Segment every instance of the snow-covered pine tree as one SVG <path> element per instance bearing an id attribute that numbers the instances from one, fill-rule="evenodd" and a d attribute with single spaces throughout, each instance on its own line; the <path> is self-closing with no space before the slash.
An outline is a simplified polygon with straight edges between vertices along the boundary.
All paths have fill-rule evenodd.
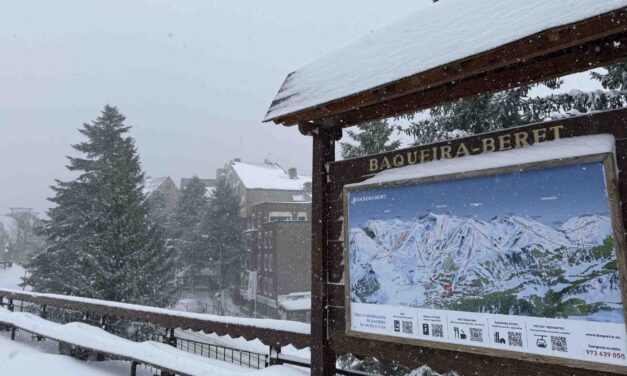
<path id="1" fill-rule="evenodd" d="M 238 287 L 243 266 L 244 258 L 244 250 L 243 233 L 245 226 L 244 220 L 240 215 L 241 205 L 235 190 L 225 177 L 219 177 L 215 188 L 210 197 L 209 209 L 205 220 L 207 225 L 212 262 L 219 272 L 218 279 L 223 289 Z"/>
<path id="2" fill-rule="evenodd" d="M 208 265 L 211 256 L 209 250 L 206 225 L 204 219 L 207 213 L 208 207 L 208 198 L 206 195 L 206 185 L 195 175 L 182 190 L 177 206 L 172 217 L 171 227 L 173 242 L 177 257 L 177 267 L 180 269 L 187 269 L 190 276 L 192 275 L 191 284 L 192 291 L 194 288 L 194 280 L 193 276 L 197 275 L 200 270 Z"/>
<path id="3" fill-rule="evenodd" d="M 354 143 L 348 142 L 344 142 L 340 143 L 342 152 L 342 157 L 346 159 L 388 151 L 397 150 L 401 144 L 398 140 L 390 142 L 390 137 L 395 128 L 392 124 L 391 126 L 386 119 L 363 124 L 358 126 L 359 132 L 352 131 L 348 130 L 346 133 Z"/>
<path id="4" fill-rule="evenodd" d="M 30 276 L 25 281 L 37 291 L 50 292 L 116 301 L 161 306 L 168 306 L 176 299 L 171 256 L 166 250 L 161 228 L 150 220 L 148 204 L 142 190 L 143 175 L 133 139 L 127 133 L 131 127 L 124 125 L 125 117 L 114 107 L 107 105 L 96 120 L 79 130 L 88 140 L 72 146 L 84 157 L 69 157 L 69 170 L 78 174 L 77 179 L 67 182 L 57 181 L 53 189 L 56 195 L 49 199 L 56 205 L 48 211 L 49 220 L 45 222 L 42 232 L 47 238 L 47 248 L 28 265 Z"/>
<path id="5" fill-rule="evenodd" d="M 591 78 L 599 81 L 605 90 L 599 90 L 588 92 L 573 90 L 567 93 L 554 94 L 543 97 L 529 97 L 531 89 L 545 84 L 550 89 L 559 89 L 561 80 L 553 80 L 543 83 L 523 86 L 497 93 L 481 95 L 470 99 L 456 101 L 431 109 L 429 119 L 413 122 L 406 132 L 414 137 L 415 144 L 426 144 L 437 140 L 457 137 L 459 133 L 475 134 L 537 122 L 557 117 L 561 117 L 594 111 L 615 109 L 627 106 L 627 64 L 623 63 L 607 67 L 607 73 L 591 72 Z"/>

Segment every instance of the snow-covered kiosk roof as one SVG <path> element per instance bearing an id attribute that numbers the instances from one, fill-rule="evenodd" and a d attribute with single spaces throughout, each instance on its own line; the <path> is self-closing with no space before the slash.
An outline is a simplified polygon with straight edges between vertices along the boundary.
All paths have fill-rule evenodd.
<path id="1" fill-rule="evenodd" d="M 322 119 L 329 121 L 335 116 L 334 124 L 350 125 L 373 119 L 412 111 L 449 100 L 471 95 L 478 90 L 476 81 L 490 72 L 492 84 L 483 83 L 483 91 L 494 91 L 504 89 L 512 83 L 521 83 L 542 80 L 564 72 L 586 70 L 590 59 L 598 65 L 612 60 L 612 55 L 624 54 L 624 46 L 611 37 L 624 36 L 627 22 L 627 0 L 444 0 L 410 15 L 384 28 L 369 34 L 306 65 L 288 75 L 271 105 L 264 120 L 289 125 Z M 604 38 L 621 51 L 599 51 L 598 45 L 585 45 L 592 41 L 598 42 Z M 516 66 L 518 74 L 499 77 L 497 72 Z M 358 107 L 360 113 L 350 113 Z M 588 57 L 575 59 L 574 55 Z M 443 87 L 454 83 L 454 87 Z"/>

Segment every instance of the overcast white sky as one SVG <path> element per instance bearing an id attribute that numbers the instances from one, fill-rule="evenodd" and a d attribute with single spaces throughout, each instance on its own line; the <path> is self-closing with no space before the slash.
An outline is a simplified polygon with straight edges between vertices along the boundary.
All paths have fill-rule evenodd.
<path id="1" fill-rule="evenodd" d="M 71 144 L 82 140 L 76 129 L 97 117 L 104 104 L 116 105 L 128 118 L 147 174 L 153 176 L 171 175 L 176 181 L 185 176 L 213 177 L 216 169 L 240 154 L 240 136 L 244 145 L 244 161 L 262 161 L 267 154 L 285 167 L 295 166 L 303 173 L 310 173 L 310 139 L 299 134 L 296 129 L 261 123 L 264 114 L 286 75 L 319 55 L 421 7 L 431 5 L 430 0 L 399 0 L 384 2 L 375 0 L 311 1 L 276 0 L 92 1 L 25 1 L 5 2 L 0 13 L 0 214 L 15 206 L 34 207 L 40 214 L 48 205 L 49 187 L 55 178 L 69 179 L 65 156 L 72 153 Z"/>
<path id="2" fill-rule="evenodd" d="M 65 156 L 73 153 L 70 145 L 81 140 L 78 128 L 97 117 L 105 104 L 115 105 L 124 113 L 135 137 L 145 171 L 150 176 L 171 176 L 176 181 L 194 174 L 209 178 L 229 160 L 240 156 L 240 138 L 243 138 L 244 161 L 262 161 L 267 155 L 285 167 L 297 167 L 301 173 L 310 174 L 311 140 L 299 134 L 296 129 L 261 123 L 264 114 L 286 75 L 300 66 L 328 51 L 423 7 L 432 6 L 431 0 L 399 0 L 385 2 L 376 0 L 309 1 L 279 0 L 183 0 L 33 1 L 4 2 L 0 17 L 0 217 L 11 207 L 31 207 L 42 214 L 49 205 L 50 186 L 55 178 L 65 180 L 72 178 L 65 168 Z"/>

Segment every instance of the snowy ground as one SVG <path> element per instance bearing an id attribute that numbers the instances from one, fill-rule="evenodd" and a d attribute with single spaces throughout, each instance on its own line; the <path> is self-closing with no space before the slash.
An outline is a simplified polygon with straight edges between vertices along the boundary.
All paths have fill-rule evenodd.
<path id="1" fill-rule="evenodd" d="M 15 341 L 10 341 L 10 332 L 0 332 L 0 375 L 38 376 L 42 375 L 55 376 L 78 375 L 93 376 L 126 375 L 130 374 L 130 363 L 121 361 L 88 362 L 82 361 L 66 356 L 57 354 L 57 343 L 53 341 L 36 342 L 31 336 L 23 332 L 18 332 Z M 137 375 L 144 376 L 152 375 L 148 370 L 140 367 Z"/>

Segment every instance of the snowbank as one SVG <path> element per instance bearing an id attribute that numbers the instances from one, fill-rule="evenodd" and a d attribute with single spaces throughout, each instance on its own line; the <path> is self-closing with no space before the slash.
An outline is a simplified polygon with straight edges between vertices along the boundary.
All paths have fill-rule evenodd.
<path id="1" fill-rule="evenodd" d="M 362 182 L 345 186 L 350 187 L 395 181 L 399 181 L 426 177 L 437 176 L 481 170 L 552 160 L 571 158 L 613 152 L 615 143 L 614 137 L 610 135 L 594 135 L 562 139 L 537 144 L 527 147 L 499 152 L 494 152 L 454 159 L 441 160 L 418 164 L 383 171 Z"/>
<path id="2" fill-rule="evenodd" d="M 423 72 L 459 60 L 487 51 L 546 30 L 590 18 L 627 6 L 627 0 L 448 0 L 439 2 L 412 14 L 394 23 L 354 41 L 291 73 L 285 80 L 265 118 L 268 121 L 281 116 L 342 98 Z"/>
<path id="3" fill-rule="evenodd" d="M 30 336 L 19 334 L 14 342 L 8 338 L 8 333 L 0 334 L 0 375 L 41 376 L 41 375 L 52 376 L 82 375 L 87 376 L 102 376 L 129 375 L 130 363 L 122 361 L 111 361 L 89 362 L 82 361 L 56 353 L 57 347 L 53 341 L 35 342 L 30 341 Z M 149 376 L 152 374 L 146 369 L 139 368 L 137 372 L 138 376 Z"/>
<path id="4" fill-rule="evenodd" d="M 68 343 L 105 353 L 139 361 L 139 362 L 178 371 L 178 372 L 190 375 L 215 375 L 228 376 L 251 375 L 294 376 L 306 374 L 291 367 L 283 366 L 274 366 L 260 370 L 253 370 L 233 364 L 211 359 L 200 357 L 165 344 L 150 341 L 139 343 L 118 337 L 101 329 L 82 323 L 57 324 L 28 313 L 13 312 L 0 308 L 0 321 L 41 335 L 54 340 Z"/>

